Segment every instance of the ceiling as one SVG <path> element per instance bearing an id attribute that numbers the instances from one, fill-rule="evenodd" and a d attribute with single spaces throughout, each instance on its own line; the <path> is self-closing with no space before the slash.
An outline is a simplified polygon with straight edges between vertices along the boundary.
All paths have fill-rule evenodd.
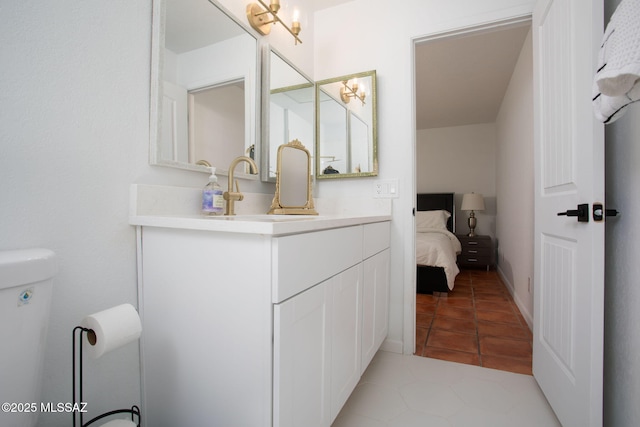
<path id="1" fill-rule="evenodd" d="M 495 122 L 497 115 L 516 63 L 530 27 L 529 22 L 513 27 L 439 39 L 416 44 L 415 53 L 416 81 L 416 129 L 425 129 Z"/>
<path id="2" fill-rule="evenodd" d="M 313 6 L 314 11 L 320 10 L 332 7 L 343 4 L 354 0 L 311 0 L 311 2 Z"/>

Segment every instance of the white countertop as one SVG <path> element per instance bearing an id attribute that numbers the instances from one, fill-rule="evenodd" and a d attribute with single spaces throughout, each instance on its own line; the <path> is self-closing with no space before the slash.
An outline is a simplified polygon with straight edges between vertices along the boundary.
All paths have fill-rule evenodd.
<path id="1" fill-rule="evenodd" d="M 276 235 L 294 234 L 385 221 L 390 221 L 391 215 L 346 216 L 336 215 L 320 215 L 316 216 L 298 215 L 268 215 L 247 215 L 210 217 L 200 216 L 160 216 L 150 215 L 130 217 L 130 224 L 134 225 L 222 232 L 245 233 L 271 235 Z"/>
<path id="2" fill-rule="evenodd" d="M 237 216 L 216 216 L 210 217 L 197 213 L 201 193 L 200 189 L 154 186 L 134 184 L 131 189 L 131 201 L 129 222 L 132 225 L 222 232 L 260 234 L 273 236 L 302 233 L 386 221 L 391 221 L 391 207 L 389 199 L 341 200 L 318 200 L 316 207 L 321 215 L 268 215 L 264 213 L 268 208 L 272 195 L 246 193 L 244 202 L 236 203 L 238 212 Z"/>

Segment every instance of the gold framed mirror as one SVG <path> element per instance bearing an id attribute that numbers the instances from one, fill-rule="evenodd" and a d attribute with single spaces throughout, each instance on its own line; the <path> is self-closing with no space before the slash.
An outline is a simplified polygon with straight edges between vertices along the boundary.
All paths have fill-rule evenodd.
<path id="1" fill-rule="evenodd" d="M 287 144 L 279 146 L 277 154 L 276 188 L 271 207 L 268 214 L 274 214 L 319 215 L 315 210 L 312 195 L 311 172 L 311 157 L 309 152 L 300 141 L 296 139 Z"/>
<path id="2" fill-rule="evenodd" d="M 376 70 L 318 81 L 316 85 L 316 130 L 315 171 L 317 179 L 332 179 L 374 176 L 378 175 Z"/>

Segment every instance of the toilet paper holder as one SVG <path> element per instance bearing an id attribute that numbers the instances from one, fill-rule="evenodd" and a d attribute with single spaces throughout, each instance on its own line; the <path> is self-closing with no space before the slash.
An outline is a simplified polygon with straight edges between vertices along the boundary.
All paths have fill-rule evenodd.
<path id="1" fill-rule="evenodd" d="M 83 424 L 83 413 L 82 409 L 83 403 L 83 344 L 82 340 L 83 334 L 87 334 L 87 338 L 90 342 L 95 339 L 95 333 L 92 329 L 81 326 L 77 326 L 73 329 L 72 340 L 72 359 L 73 369 L 72 373 L 73 393 L 73 411 L 71 411 L 73 416 L 73 427 L 77 427 L 77 422 L 79 417 L 79 426 L 84 427 L 89 426 L 98 421 L 116 414 L 131 414 L 131 424 L 140 427 L 141 421 L 141 415 L 139 407 L 134 405 L 129 409 L 119 409 L 103 413 L 91 419 L 91 420 Z M 80 363 L 76 365 L 76 355 Z M 137 422 L 134 420 L 137 416 Z M 76 340 L 77 335 L 79 339 Z M 81 410 L 75 410 L 77 408 Z"/>

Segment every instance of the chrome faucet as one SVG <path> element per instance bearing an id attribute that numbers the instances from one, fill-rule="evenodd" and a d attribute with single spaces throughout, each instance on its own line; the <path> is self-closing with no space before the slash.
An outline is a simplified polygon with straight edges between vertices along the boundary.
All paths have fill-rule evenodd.
<path id="1" fill-rule="evenodd" d="M 234 175 L 234 170 L 238 163 L 243 162 L 247 162 L 250 167 L 250 173 L 254 174 L 258 174 L 258 168 L 254 160 L 246 156 L 239 156 L 231 162 L 228 173 L 228 191 L 224 192 L 223 197 L 227 202 L 226 206 L 225 215 L 235 215 L 234 208 L 234 201 L 242 201 L 244 197 L 239 188 L 237 180 L 235 180 L 236 192 L 233 191 Z"/>

